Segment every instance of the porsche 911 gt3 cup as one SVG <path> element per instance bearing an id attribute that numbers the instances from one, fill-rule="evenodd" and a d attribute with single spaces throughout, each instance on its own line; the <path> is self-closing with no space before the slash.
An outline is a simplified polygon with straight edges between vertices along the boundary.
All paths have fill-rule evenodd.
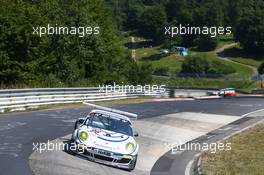
<path id="1" fill-rule="evenodd" d="M 102 110 L 92 110 L 86 118 L 81 118 L 76 121 L 74 131 L 72 135 L 72 143 L 75 143 L 77 148 L 76 150 L 70 150 L 75 153 L 82 156 L 94 161 L 130 170 L 134 169 L 136 164 L 139 147 L 134 137 L 138 135 L 133 132 L 133 130 L 130 119 L 126 116 L 115 113 Z"/>

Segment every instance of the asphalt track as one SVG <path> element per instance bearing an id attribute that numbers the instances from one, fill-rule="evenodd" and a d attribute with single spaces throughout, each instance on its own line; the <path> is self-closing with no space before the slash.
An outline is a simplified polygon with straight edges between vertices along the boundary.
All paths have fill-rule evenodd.
<path id="1" fill-rule="evenodd" d="M 161 121 L 168 121 L 159 118 L 166 116 L 172 121 L 164 124 L 167 125 L 173 123 L 176 127 L 171 128 L 173 131 L 183 133 L 186 131 L 191 133 L 182 138 L 183 141 L 187 141 L 193 138 L 201 135 L 223 125 L 233 121 L 237 117 L 249 112 L 264 108 L 264 98 L 232 98 L 230 99 L 200 100 L 149 102 L 135 104 L 117 105 L 115 108 L 139 114 L 139 121 L 137 125 L 139 129 L 139 133 L 144 133 L 139 138 L 143 144 L 145 137 L 151 137 L 147 133 L 143 128 L 148 128 L 153 125 L 140 125 L 140 122 L 146 120 L 149 124 L 154 123 L 154 128 L 160 126 L 164 130 L 163 125 L 159 125 Z M 32 143 L 46 142 L 58 138 L 64 137 L 72 132 L 74 119 L 84 116 L 90 109 L 86 107 L 72 109 L 65 109 L 47 110 L 21 113 L 11 114 L 4 114 L 0 115 L 0 175 L 15 175 L 17 174 L 24 175 L 32 174 L 29 164 L 29 158 L 32 153 L 33 148 Z M 93 168 L 101 168 L 93 174 L 101 174 L 107 172 L 120 172 L 119 174 L 129 173 L 122 170 L 118 170 L 102 165 L 95 164 L 91 162 L 69 155 L 66 152 L 61 159 L 63 163 L 69 160 L 76 161 L 81 161 L 77 172 L 83 171 L 87 173 L 88 169 L 81 169 L 82 165 L 93 164 Z M 204 125 L 204 121 L 196 121 L 193 126 L 198 123 L 200 128 L 191 130 L 190 129 L 184 130 L 184 119 L 188 124 L 197 114 L 201 114 L 201 118 L 208 119 L 212 126 Z M 146 174 L 144 170 L 148 170 L 152 164 L 148 165 L 148 162 L 138 162 L 136 170 L 129 174 Z M 152 163 L 159 158 L 154 156 L 161 155 L 169 150 L 158 148 L 155 154 L 149 153 L 148 155 L 153 158 L 150 162 Z M 169 140 L 173 142 L 175 138 L 166 136 L 164 139 L 157 139 L 157 142 Z M 227 116 L 225 122 L 212 122 L 223 116 Z M 180 119 L 183 123 L 179 126 L 175 119 Z M 67 173 L 56 170 L 56 174 L 65 174 Z M 148 145 L 153 145 L 153 142 L 146 143 L 145 150 Z M 54 167 L 43 167 L 47 169 Z M 59 161 L 56 166 L 60 166 Z M 154 168 L 158 169 L 156 164 Z M 190 139 L 186 137 L 191 136 Z M 185 126 L 186 128 L 190 126 Z"/>

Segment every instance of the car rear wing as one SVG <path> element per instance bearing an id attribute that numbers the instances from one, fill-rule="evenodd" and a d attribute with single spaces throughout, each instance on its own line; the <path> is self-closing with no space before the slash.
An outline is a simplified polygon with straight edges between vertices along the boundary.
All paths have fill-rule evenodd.
<path id="1" fill-rule="evenodd" d="M 137 120 L 138 116 L 139 115 L 132 113 L 128 112 L 115 109 L 102 106 L 97 105 L 95 104 L 84 102 L 83 103 L 83 104 L 99 109 L 115 113 L 127 116 L 134 118 L 136 118 Z"/>

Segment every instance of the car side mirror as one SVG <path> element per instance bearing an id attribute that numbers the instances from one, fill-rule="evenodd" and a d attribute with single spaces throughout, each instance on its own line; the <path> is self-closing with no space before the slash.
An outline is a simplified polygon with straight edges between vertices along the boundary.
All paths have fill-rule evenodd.
<path id="1" fill-rule="evenodd" d="M 79 124 L 83 124 L 85 120 L 86 119 L 80 118 L 79 117 L 78 122 Z"/>
<path id="2" fill-rule="evenodd" d="M 138 132 L 134 132 L 134 137 L 138 137 L 139 136 Z"/>

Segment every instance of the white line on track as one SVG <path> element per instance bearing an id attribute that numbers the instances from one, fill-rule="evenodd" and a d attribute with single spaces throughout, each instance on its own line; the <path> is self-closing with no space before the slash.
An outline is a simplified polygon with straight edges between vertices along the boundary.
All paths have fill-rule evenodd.
<path id="1" fill-rule="evenodd" d="M 199 153 L 195 154 L 194 158 L 190 161 L 188 163 L 185 170 L 185 175 L 190 175 L 191 174 L 192 166 L 196 158 L 200 156 L 201 154 L 202 153 Z"/>
<path id="2" fill-rule="evenodd" d="M 245 117 L 251 114 L 259 112 L 264 111 L 264 109 L 258 109 L 260 110 L 253 111 L 242 115 L 241 117 Z"/>

